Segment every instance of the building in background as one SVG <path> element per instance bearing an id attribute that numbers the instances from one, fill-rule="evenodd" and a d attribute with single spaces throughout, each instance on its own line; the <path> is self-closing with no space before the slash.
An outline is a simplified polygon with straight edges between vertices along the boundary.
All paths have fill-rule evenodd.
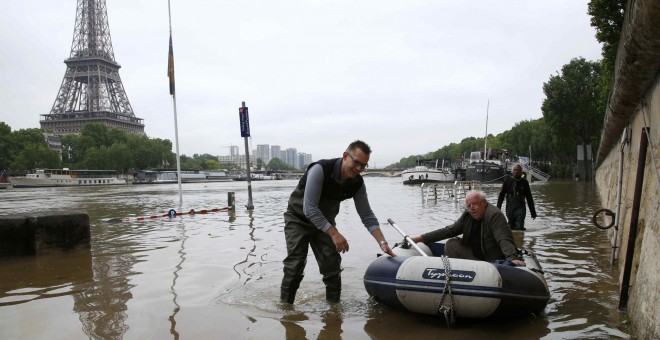
<path id="1" fill-rule="evenodd" d="M 273 145 L 270 147 L 270 151 L 271 159 L 274 158 L 278 158 L 282 160 L 281 155 L 281 149 L 279 145 Z"/>
<path id="2" fill-rule="evenodd" d="M 246 169 L 246 159 L 245 155 L 227 155 L 225 156 L 218 156 L 217 158 L 220 163 L 233 165 L 241 169 Z M 257 159 L 255 155 L 250 155 L 250 165 L 252 170 L 256 165 L 256 161 Z"/>
<path id="3" fill-rule="evenodd" d="M 62 146 L 60 138 L 58 135 L 56 135 L 48 133 L 43 133 L 44 138 L 47 143 L 48 147 L 52 150 L 57 152 L 60 158 L 61 161 L 62 159 Z"/>
<path id="4" fill-rule="evenodd" d="M 311 154 L 303 153 L 299 153 L 298 156 L 298 165 L 299 163 L 298 169 L 300 169 L 305 170 L 308 165 L 312 163 L 312 156 Z"/>
<path id="5" fill-rule="evenodd" d="M 239 156 L 239 147 L 234 145 L 230 145 L 229 148 L 229 155 L 232 156 Z"/>
<path id="6" fill-rule="evenodd" d="M 284 163 L 291 166 L 292 168 L 305 170 L 307 165 L 309 165 L 312 161 L 312 155 L 307 153 L 298 153 L 297 148 L 290 147 L 282 150 L 280 145 L 258 144 L 256 149 L 252 150 L 250 157 L 250 166 L 254 169 L 257 165 L 257 159 L 261 159 L 264 167 L 274 158 L 278 158 Z M 242 169 L 245 169 L 245 155 L 240 155 L 238 146 L 230 145 L 223 148 L 229 148 L 230 155 L 226 156 L 218 156 L 218 161 L 227 164 L 232 164 Z"/>
<path id="7" fill-rule="evenodd" d="M 270 146 L 267 144 L 258 144 L 257 147 L 255 154 L 258 159 L 260 158 L 265 166 L 266 165 L 267 165 L 271 158 L 271 153 Z"/>
<path id="8" fill-rule="evenodd" d="M 287 148 L 285 151 L 285 158 L 287 158 L 282 160 L 287 164 L 297 169 L 299 169 L 300 168 L 298 162 L 298 156 L 297 149 L 295 148 Z"/>
<path id="9" fill-rule="evenodd" d="M 105 0 L 78 0 L 72 45 L 69 58 L 64 61 L 67 67 L 55 101 L 49 113 L 41 115 L 40 125 L 43 130 L 56 135 L 79 135 L 86 124 L 93 123 L 103 124 L 110 129 L 115 128 L 131 134 L 144 135 L 143 119 L 136 117 L 130 104 L 119 74 L 120 65 L 116 62 L 111 41 Z"/>

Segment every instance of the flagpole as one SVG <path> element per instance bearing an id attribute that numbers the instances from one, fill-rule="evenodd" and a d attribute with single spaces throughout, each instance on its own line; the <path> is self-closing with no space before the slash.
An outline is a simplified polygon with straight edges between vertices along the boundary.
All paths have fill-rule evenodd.
<path id="1" fill-rule="evenodd" d="M 168 68 L 168 73 L 170 85 L 170 94 L 172 95 L 173 109 L 174 114 L 175 136 L 176 157 L 177 165 L 177 178 L 178 182 L 179 202 L 179 209 L 182 209 L 182 198 L 181 175 L 180 157 L 179 148 L 178 129 L 177 110 L 175 90 L 174 65 L 173 55 L 172 36 L 171 10 L 170 5 L 170 0 L 168 0 L 168 7 L 169 29 L 169 45 Z"/>
<path id="2" fill-rule="evenodd" d="M 484 154 L 483 159 L 484 161 L 488 159 L 487 154 L 487 149 L 488 125 L 488 116 L 489 104 L 489 100 L 488 98 L 487 106 L 486 125 L 486 131 L 484 141 Z"/>

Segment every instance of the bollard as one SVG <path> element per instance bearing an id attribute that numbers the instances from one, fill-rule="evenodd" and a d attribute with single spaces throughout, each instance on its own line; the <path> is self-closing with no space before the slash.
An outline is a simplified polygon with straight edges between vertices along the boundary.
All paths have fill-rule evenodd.
<path id="1" fill-rule="evenodd" d="M 235 211 L 235 193 L 233 192 L 228 192 L 228 206 L 231 211 Z"/>

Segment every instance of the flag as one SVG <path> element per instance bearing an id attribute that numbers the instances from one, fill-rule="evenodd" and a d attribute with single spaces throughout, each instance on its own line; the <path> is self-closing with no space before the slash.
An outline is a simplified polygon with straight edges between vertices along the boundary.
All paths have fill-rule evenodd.
<path id="1" fill-rule="evenodd" d="M 175 85 L 174 68 L 173 47 L 172 40 L 172 36 L 170 32 L 169 43 L 169 48 L 168 67 L 169 87 L 170 91 L 170 95 L 174 95 L 175 93 Z"/>

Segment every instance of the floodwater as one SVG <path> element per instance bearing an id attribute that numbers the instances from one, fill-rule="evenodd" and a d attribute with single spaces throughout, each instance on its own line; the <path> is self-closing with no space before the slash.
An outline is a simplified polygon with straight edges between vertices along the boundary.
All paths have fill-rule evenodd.
<path id="1" fill-rule="evenodd" d="M 611 247 L 605 233 L 590 224 L 591 214 L 601 206 L 594 186 L 580 182 L 533 183 L 532 187 L 539 218 L 526 220 L 527 232 L 514 234 L 518 243 L 536 253 L 545 271 L 552 298 L 543 314 L 504 322 L 460 319 L 450 328 L 440 316 L 419 315 L 389 308 L 370 299 L 363 286 L 364 271 L 380 250 L 377 244 L 361 225 L 351 200 L 344 202 L 337 220 L 339 230 L 349 239 L 350 251 L 343 255 L 343 290 L 340 304 L 325 303 L 325 290 L 311 251 L 305 276 L 293 307 L 278 304 L 283 259 L 286 253 L 282 214 L 296 180 L 252 182 L 254 211 L 244 209 L 248 199 L 247 182 L 183 184 L 183 208 L 179 209 L 178 185 L 134 185 L 114 187 L 15 189 L 0 191 L 0 211 L 6 214 L 51 211 L 85 211 L 91 216 L 91 248 L 31 257 L 0 259 L 0 339 L 180 339 L 480 339 L 484 338 L 519 339 L 629 338 L 623 316 L 618 310 L 618 272 L 610 268 Z M 407 234 L 414 235 L 452 223 L 462 212 L 462 204 L 449 199 L 423 200 L 420 186 L 404 186 L 398 178 L 365 178 L 371 204 L 391 245 L 403 238 L 386 221 L 391 217 Z M 171 209 L 182 211 L 227 207 L 228 192 L 235 192 L 237 207 L 235 213 L 226 211 L 138 221 L 136 217 L 166 214 Z M 498 187 L 483 187 L 491 203 L 495 203 Z"/>

